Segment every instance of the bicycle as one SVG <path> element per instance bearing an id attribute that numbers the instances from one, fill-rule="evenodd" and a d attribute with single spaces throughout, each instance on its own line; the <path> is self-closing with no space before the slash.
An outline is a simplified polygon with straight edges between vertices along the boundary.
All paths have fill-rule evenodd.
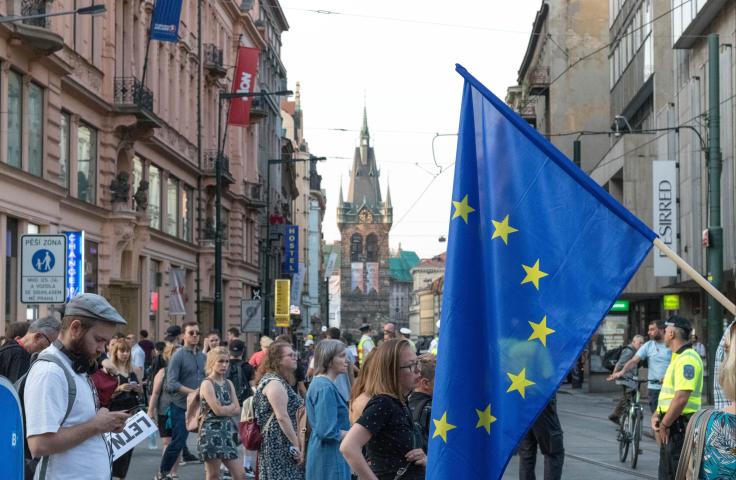
<path id="1" fill-rule="evenodd" d="M 632 470 L 636 468 L 640 451 L 639 447 L 642 435 L 643 406 L 640 400 L 640 385 L 647 382 L 647 380 L 640 380 L 634 377 L 631 381 L 636 383 L 636 388 L 628 392 L 628 403 L 624 414 L 620 420 L 620 426 L 618 439 L 619 443 L 619 458 L 621 462 L 625 462 L 631 446 L 631 453 L 630 462 Z"/>

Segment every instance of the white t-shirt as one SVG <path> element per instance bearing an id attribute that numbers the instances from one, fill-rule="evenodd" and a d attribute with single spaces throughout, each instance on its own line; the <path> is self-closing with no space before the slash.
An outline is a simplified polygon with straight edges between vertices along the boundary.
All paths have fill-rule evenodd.
<path id="1" fill-rule="evenodd" d="M 133 368 L 139 368 L 144 369 L 145 359 L 145 353 L 143 349 L 136 342 L 131 350 L 131 364 Z M 142 379 L 138 379 L 139 383 Z"/>
<path id="2" fill-rule="evenodd" d="M 70 427 L 84 423 L 96 415 L 95 393 L 87 375 L 74 374 L 71 369 L 71 361 L 52 344 L 43 354 L 52 354 L 63 360 L 75 380 L 77 393 L 72 410 L 62 426 L 61 422 L 67 409 L 68 395 L 68 387 L 66 377 L 58 365 L 50 362 L 38 362 L 34 364 L 26 380 L 24 396 L 26 419 L 26 437 L 58 431 L 61 426 Z M 102 435 L 94 435 L 78 445 L 62 453 L 51 455 L 48 463 L 46 480 L 97 480 L 110 477 L 111 464 L 107 445 Z M 40 463 L 34 478 L 38 479 L 40 471 Z"/>

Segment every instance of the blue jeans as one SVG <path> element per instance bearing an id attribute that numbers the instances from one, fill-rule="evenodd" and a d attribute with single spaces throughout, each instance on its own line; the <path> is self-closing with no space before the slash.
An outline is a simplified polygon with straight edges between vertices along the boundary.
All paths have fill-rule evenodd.
<path id="1" fill-rule="evenodd" d="M 185 414 L 185 410 L 171 403 L 170 408 L 170 412 L 172 427 L 172 439 L 164 452 L 160 466 L 161 473 L 167 473 L 171 471 L 184 447 L 186 446 L 186 441 L 189 433 L 186 427 Z"/>

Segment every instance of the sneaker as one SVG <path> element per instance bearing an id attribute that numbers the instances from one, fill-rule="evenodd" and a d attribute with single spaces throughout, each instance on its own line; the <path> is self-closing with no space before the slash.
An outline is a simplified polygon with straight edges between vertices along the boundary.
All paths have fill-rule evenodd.
<path id="1" fill-rule="evenodd" d="M 253 479 L 255 478 L 255 474 L 252 468 L 250 467 L 245 467 L 245 477 L 243 478 L 249 479 Z"/>
<path id="2" fill-rule="evenodd" d="M 183 466 L 184 465 L 196 463 L 202 463 L 201 459 L 198 457 L 192 454 L 186 454 L 182 453 L 182 458 L 179 464 Z"/>
<path id="3" fill-rule="evenodd" d="M 159 472 L 152 478 L 155 480 L 172 480 L 172 477 L 168 474 L 166 474 Z"/>

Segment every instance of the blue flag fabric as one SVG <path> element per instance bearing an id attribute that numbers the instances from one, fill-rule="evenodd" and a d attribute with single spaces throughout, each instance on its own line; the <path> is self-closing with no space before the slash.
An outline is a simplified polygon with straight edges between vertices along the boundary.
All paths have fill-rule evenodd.
<path id="1" fill-rule="evenodd" d="M 656 235 L 458 64 L 457 70 L 465 79 L 456 160 L 431 427 L 427 479 L 500 479 L 517 444 L 555 392 L 601 321 L 649 251 Z"/>
<path id="2" fill-rule="evenodd" d="M 182 0 L 156 0 L 150 26 L 150 39 L 169 42 L 178 42 L 178 30 L 182 5 Z"/>

